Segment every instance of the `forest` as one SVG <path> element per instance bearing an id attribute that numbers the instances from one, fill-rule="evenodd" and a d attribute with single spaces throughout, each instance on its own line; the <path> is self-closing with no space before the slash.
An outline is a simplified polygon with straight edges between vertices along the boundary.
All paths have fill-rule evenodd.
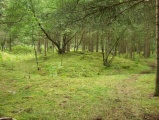
<path id="1" fill-rule="evenodd" d="M 0 0 L 0 120 L 159 120 L 159 0 L 45 0 Z"/>

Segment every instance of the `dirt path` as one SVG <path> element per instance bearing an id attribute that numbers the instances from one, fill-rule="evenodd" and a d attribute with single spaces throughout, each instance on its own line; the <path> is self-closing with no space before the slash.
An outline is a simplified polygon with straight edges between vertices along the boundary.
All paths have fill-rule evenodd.
<path id="1" fill-rule="evenodd" d="M 136 99 L 138 99 L 134 91 L 135 91 L 134 83 L 138 80 L 138 76 L 139 77 L 143 74 L 134 74 L 129 77 L 125 79 L 120 81 L 116 86 L 116 101 L 118 105 L 116 105 L 120 107 L 119 111 L 120 110 L 123 111 L 123 115 L 125 116 L 125 120 L 133 120 L 141 118 L 142 120 L 141 115 L 141 109 L 139 108 L 139 104 Z"/>
<path id="2" fill-rule="evenodd" d="M 142 98 L 136 94 L 137 89 L 135 87 L 135 83 L 138 79 L 139 77 L 143 75 L 144 74 L 134 74 L 132 75 L 128 78 L 121 81 L 116 85 L 116 93 L 117 97 L 116 101 L 120 102 L 121 105 L 125 107 L 122 108 L 124 108 L 125 114 L 124 114 L 126 119 L 131 120 L 139 119 L 144 120 L 159 120 L 159 114 L 150 114 L 144 113 L 144 111 L 142 107 L 138 101 L 138 100 Z M 154 66 L 152 68 L 154 71 Z"/>

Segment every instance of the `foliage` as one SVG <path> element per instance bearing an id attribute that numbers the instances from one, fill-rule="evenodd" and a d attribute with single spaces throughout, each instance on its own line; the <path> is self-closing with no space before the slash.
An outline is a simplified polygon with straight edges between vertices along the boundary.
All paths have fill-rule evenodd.
<path id="1" fill-rule="evenodd" d="M 23 54 L 32 53 L 33 51 L 33 47 L 27 46 L 22 46 L 21 45 L 13 47 L 13 49 L 12 53 L 17 54 Z"/>
<path id="2" fill-rule="evenodd" d="M 48 72 L 50 75 L 50 76 L 54 77 L 52 76 L 57 76 L 57 72 L 61 70 L 59 69 L 62 68 L 61 63 L 55 63 L 53 64 L 46 64 L 46 68 L 45 68 Z"/>

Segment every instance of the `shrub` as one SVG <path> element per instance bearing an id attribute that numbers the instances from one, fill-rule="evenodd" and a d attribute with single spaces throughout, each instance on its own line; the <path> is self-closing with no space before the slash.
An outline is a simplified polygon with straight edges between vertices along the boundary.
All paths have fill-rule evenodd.
<path id="1" fill-rule="evenodd" d="M 16 54 L 20 54 L 29 53 L 33 52 L 33 48 L 29 46 L 22 46 L 18 45 L 18 46 L 13 47 L 13 49 L 12 53 Z"/>

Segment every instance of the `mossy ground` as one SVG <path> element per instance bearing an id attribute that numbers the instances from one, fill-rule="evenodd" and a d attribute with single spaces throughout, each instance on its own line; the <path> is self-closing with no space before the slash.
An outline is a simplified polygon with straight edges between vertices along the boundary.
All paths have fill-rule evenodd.
<path id="1" fill-rule="evenodd" d="M 4 52 L 0 52 L 0 117 L 12 117 L 18 120 L 142 120 L 146 114 L 153 114 L 155 115 L 159 113 L 159 98 L 151 97 L 153 96 L 155 80 L 155 68 L 150 66 L 155 63 L 155 57 L 147 59 L 142 58 L 133 60 L 126 59 L 123 57 L 116 57 L 111 67 L 106 67 L 102 65 L 102 58 L 101 53 L 80 53 L 82 52 L 74 53 L 75 52 L 67 53 L 63 56 L 55 53 L 54 54 L 50 53 L 45 58 L 42 54 L 38 58 L 40 70 L 37 70 L 34 55 L 30 53 L 17 54 Z"/>

